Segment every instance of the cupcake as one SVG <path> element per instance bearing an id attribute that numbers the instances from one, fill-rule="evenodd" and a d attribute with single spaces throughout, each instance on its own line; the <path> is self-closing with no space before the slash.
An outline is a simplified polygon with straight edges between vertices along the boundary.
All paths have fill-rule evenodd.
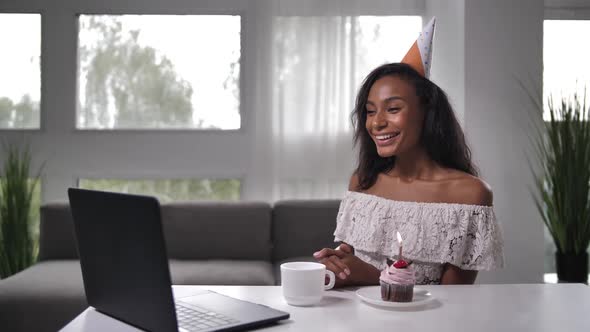
<path id="1" fill-rule="evenodd" d="M 380 277 L 381 293 L 381 300 L 395 302 L 411 302 L 413 298 L 413 290 L 415 282 L 415 272 L 412 266 L 403 260 L 398 260 L 384 270 L 382 272 Z"/>

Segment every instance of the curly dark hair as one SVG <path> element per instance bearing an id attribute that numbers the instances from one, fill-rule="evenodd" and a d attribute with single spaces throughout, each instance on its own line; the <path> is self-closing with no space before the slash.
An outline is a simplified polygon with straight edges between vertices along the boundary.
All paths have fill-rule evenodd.
<path id="1" fill-rule="evenodd" d="M 423 77 L 418 72 L 408 65 L 403 63 L 393 63 L 383 65 L 373 70 L 365 79 L 357 95 L 355 107 L 351 115 L 352 124 L 355 128 L 354 143 L 359 146 L 359 153 L 358 164 L 355 173 L 358 177 L 358 189 L 365 190 L 374 185 L 380 173 L 390 171 L 395 166 L 395 156 L 384 158 L 378 155 L 376 146 L 366 129 L 365 125 L 367 117 L 366 104 L 370 90 L 374 83 L 381 78 L 387 76 L 399 77 L 414 87 L 420 106 L 425 113 L 420 142 L 424 147 L 430 158 L 441 166 L 458 170 L 477 176 L 478 170 L 471 160 L 471 151 L 466 142 L 465 137 L 446 95 L 442 89 L 430 80 Z"/>

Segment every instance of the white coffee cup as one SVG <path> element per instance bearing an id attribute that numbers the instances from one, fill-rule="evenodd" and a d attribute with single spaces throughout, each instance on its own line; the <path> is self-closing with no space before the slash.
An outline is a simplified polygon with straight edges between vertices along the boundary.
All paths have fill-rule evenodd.
<path id="1" fill-rule="evenodd" d="M 296 306 L 309 306 L 318 303 L 321 299 L 325 290 L 333 288 L 336 280 L 333 272 L 326 269 L 325 265 L 313 262 L 290 262 L 281 264 L 281 280 L 283 295 L 288 304 Z M 325 276 L 328 275 L 330 280 L 326 286 L 325 282 Z"/>

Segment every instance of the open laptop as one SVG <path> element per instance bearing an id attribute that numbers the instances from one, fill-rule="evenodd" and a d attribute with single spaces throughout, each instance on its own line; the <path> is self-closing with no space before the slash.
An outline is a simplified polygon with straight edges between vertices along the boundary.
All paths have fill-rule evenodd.
<path id="1" fill-rule="evenodd" d="M 69 188 L 68 193 L 75 229 L 85 290 L 88 304 L 100 312 L 139 328 L 150 331 L 216 331 L 243 330 L 272 323 L 289 318 L 289 314 L 261 305 L 232 298 L 215 292 L 205 291 L 199 294 L 174 300 L 161 219 L 159 202 L 152 197 Z"/>

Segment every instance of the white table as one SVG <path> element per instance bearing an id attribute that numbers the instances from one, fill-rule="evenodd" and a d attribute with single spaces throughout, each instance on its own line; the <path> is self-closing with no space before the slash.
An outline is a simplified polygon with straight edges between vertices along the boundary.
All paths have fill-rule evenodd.
<path id="1" fill-rule="evenodd" d="M 290 319 L 274 326 L 264 328 L 265 331 L 381 331 L 390 330 L 411 331 L 560 331 L 590 331 L 590 287 L 580 284 L 512 284 L 508 285 L 422 286 L 431 292 L 437 299 L 428 305 L 414 310 L 384 309 L 368 305 L 358 299 L 354 289 L 348 289 L 328 291 L 319 305 L 312 307 L 295 307 L 287 305 L 283 300 L 280 286 L 173 286 L 175 297 L 189 296 L 197 290 L 205 288 L 237 298 L 267 305 L 291 313 Z M 111 331 L 115 332 L 138 331 L 134 328 L 102 314 L 89 307 L 61 330 L 65 332 Z"/>

